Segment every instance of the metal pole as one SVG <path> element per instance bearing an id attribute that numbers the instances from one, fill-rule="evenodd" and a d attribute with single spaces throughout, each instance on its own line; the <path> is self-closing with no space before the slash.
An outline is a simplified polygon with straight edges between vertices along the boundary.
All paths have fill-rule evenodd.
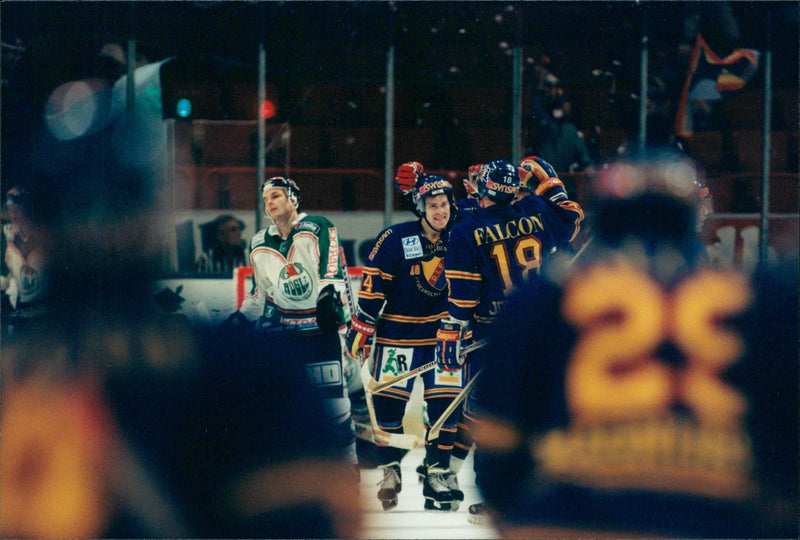
<path id="1" fill-rule="evenodd" d="M 764 66 L 765 72 L 764 93 L 763 130 L 762 155 L 762 180 L 759 248 L 759 263 L 762 267 L 766 265 L 768 261 L 769 233 L 769 224 L 768 220 L 770 192 L 771 147 L 772 71 L 772 56 L 771 52 L 772 44 L 772 23 L 771 12 L 767 11 L 767 44 L 764 56 Z"/>
<path id="2" fill-rule="evenodd" d="M 385 121 L 384 194 L 384 215 L 383 224 L 384 228 L 392 225 L 393 201 L 394 154 L 393 150 L 394 144 L 393 140 L 394 128 L 394 64 L 395 60 L 394 39 L 394 15 L 395 6 L 390 3 L 389 12 L 389 45 L 386 66 L 386 98 Z"/>
<path id="3" fill-rule="evenodd" d="M 135 80 L 136 58 L 136 40 L 132 38 L 128 40 L 127 61 L 126 95 L 126 112 L 129 116 L 133 113 L 135 106 Z"/>
<path id="4" fill-rule="evenodd" d="M 135 106 L 135 77 L 134 75 L 136 67 L 136 43 L 134 31 L 135 21 L 135 3 L 131 3 L 129 14 L 129 35 L 127 51 L 127 61 L 126 65 L 127 69 L 126 88 L 126 113 L 129 117 L 133 114 Z"/>
<path id="5" fill-rule="evenodd" d="M 647 137 L 646 133 L 647 125 L 648 75 L 648 48 L 649 40 L 646 8 L 642 4 L 642 25 L 641 48 L 640 71 L 640 88 L 639 111 L 639 121 L 638 148 L 640 155 L 644 155 L 646 147 Z"/>
<path id="6" fill-rule="evenodd" d="M 512 62 L 512 125 L 511 158 L 513 163 L 519 163 L 522 158 L 522 150 L 521 146 L 522 132 L 522 96 L 523 70 L 521 34 L 522 14 L 518 13 L 516 17 L 514 42 Z"/>
<path id="7" fill-rule="evenodd" d="M 262 209 L 262 201 L 260 188 L 265 175 L 265 119 L 261 113 L 261 106 L 264 102 L 266 98 L 266 56 L 262 39 L 259 44 L 258 73 L 258 103 L 256 108 L 257 120 L 257 147 L 258 149 L 255 188 L 255 208 L 256 230 L 261 230 L 264 213 Z"/>
<path id="8" fill-rule="evenodd" d="M 393 199 L 393 179 L 394 157 L 393 148 L 394 118 L 394 46 L 390 45 L 387 57 L 386 105 L 385 119 L 386 123 L 385 140 L 385 156 L 384 179 L 385 188 L 384 205 L 384 218 L 383 222 L 384 228 L 392 225 Z"/>

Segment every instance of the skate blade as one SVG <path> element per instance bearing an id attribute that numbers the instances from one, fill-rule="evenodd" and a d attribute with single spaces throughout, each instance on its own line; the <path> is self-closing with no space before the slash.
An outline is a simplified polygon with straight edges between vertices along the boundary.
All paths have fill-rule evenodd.
<path id="1" fill-rule="evenodd" d="M 444 502 L 442 503 L 437 503 L 432 499 L 425 499 L 424 509 L 427 511 L 438 512 L 445 512 L 454 511 L 451 507 L 451 503 Z"/>
<path id="2" fill-rule="evenodd" d="M 396 498 L 392 499 L 381 499 L 381 501 L 382 507 L 384 511 L 393 509 L 394 508 L 398 505 L 398 500 L 399 499 Z"/>
<path id="3" fill-rule="evenodd" d="M 468 517 L 468 521 L 473 524 L 476 525 L 484 525 L 488 522 L 486 516 L 477 514 L 469 514 Z"/>

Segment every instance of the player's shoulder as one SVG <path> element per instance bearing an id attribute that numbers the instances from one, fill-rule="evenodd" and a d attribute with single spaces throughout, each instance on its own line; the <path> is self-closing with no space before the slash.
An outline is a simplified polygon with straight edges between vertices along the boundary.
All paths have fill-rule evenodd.
<path id="1" fill-rule="evenodd" d="M 3 225 L 3 236 L 7 241 L 12 242 L 17 234 L 17 226 L 12 223 L 7 223 Z"/>
<path id="2" fill-rule="evenodd" d="M 303 214 L 293 227 L 297 231 L 304 231 L 319 235 L 322 231 L 334 228 L 333 223 L 327 218 L 323 216 Z"/>
<path id="3" fill-rule="evenodd" d="M 457 220 L 462 220 L 476 212 L 480 209 L 480 205 L 477 199 L 471 198 L 462 198 L 455 201 L 456 208 L 458 213 L 457 216 Z"/>
<path id="4" fill-rule="evenodd" d="M 532 194 L 513 203 L 512 207 L 517 210 L 525 212 L 530 211 L 537 211 L 545 207 L 546 204 L 543 198 L 535 194 Z"/>
<path id="5" fill-rule="evenodd" d="M 481 208 L 479 207 L 464 213 L 460 213 L 458 218 L 451 227 L 449 232 L 451 239 L 454 235 L 456 236 L 470 230 L 474 227 L 475 220 L 479 216 Z"/>
<path id="6" fill-rule="evenodd" d="M 392 225 L 381 230 L 376 237 L 370 255 L 370 260 L 373 260 L 378 252 L 387 250 L 391 251 L 395 249 L 398 244 L 405 238 L 419 235 L 419 226 L 417 221 L 410 221 Z"/>
<path id="7" fill-rule="evenodd" d="M 250 241 L 250 246 L 251 252 L 255 248 L 262 245 L 266 244 L 266 238 L 268 238 L 268 229 L 266 228 L 260 230 L 253 235 Z"/>
<path id="8" fill-rule="evenodd" d="M 383 231 L 390 231 L 394 234 L 401 236 L 407 236 L 411 234 L 419 234 L 421 230 L 420 228 L 419 221 L 409 221 L 403 222 L 389 226 Z"/>

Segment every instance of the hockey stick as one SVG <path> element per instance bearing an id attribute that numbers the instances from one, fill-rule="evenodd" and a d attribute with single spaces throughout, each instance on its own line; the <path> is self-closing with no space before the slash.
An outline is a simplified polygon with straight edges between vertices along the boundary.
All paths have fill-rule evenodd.
<path id="1" fill-rule="evenodd" d="M 412 434 L 389 433 L 380 429 L 377 423 L 371 392 L 367 388 L 372 377 L 369 368 L 369 363 L 363 360 L 363 354 L 360 359 L 362 363 L 361 374 L 361 379 L 365 389 L 365 398 L 372 426 L 373 438 L 374 442 L 398 448 L 409 450 L 421 445 L 418 437 Z"/>
<path id="2" fill-rule="evenodd" d="M 594 234 L 587 239 L 578 251 L 567 263 L 565 268 L 570 268 L 583 253 L 592 241 L 594 237 Z"/>
<path id="3" fill-rule="evenodd" d="M 464 401 L 471 390 L 483 369 L 484 368 L 480 368 L 465 386 L 458 395 L 437 420 L 428 430 L 425 438 L 426 442 L 437 438 L 442 427 L 445 422 L 450 416 L 461 404 Z"/>
<path id="4" fill-rule="evenodd" d="M 400 383 L 410 378 L 428 371 L 436 367 L 438 361 L 433 361 L 406 372 L 393 377 L 382 382 L 379 382 L 370 377 L 368 388 L 370 392 L 375 393 L 379 392 L 385 389 Z M 462 358 L 474 350 L 484 347 L 488 342 L 488 338 L 471 343 L 463 347 L 459 353 Z"/>
<path id="5" fill-rule="evenodd" d="M 352 284 L 346 261 L 344 249 L 340 246 L 339 250 L 340 260 L 340 268 L 342 268 L 345 285 L 348 305 L 351 318 L 355 313 L 355 307 L 354 296 L 352 290 Z"/>
<path id="6" fill-rule="evenodd" d="M 374 433 L 372 425 L 359 422 L 354 419 L 355 435 L 358 438 L 367 441 L 371 443 L 374 442 Z"/>

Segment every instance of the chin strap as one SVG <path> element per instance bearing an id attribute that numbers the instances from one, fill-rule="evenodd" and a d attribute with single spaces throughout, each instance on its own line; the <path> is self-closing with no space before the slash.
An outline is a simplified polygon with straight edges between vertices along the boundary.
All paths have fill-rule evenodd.
<path id="1" fill-rule="evenodd" d="M 427 217 L 423 215 L 423 220 L 427 223 L 429 227 L 435 231 L 435 232 L 440 233 L 444 232 L 447 228 L 449 224 L 449 221 L 448 224 L 442 229 L 438 229 L 431 224 Z"/>

